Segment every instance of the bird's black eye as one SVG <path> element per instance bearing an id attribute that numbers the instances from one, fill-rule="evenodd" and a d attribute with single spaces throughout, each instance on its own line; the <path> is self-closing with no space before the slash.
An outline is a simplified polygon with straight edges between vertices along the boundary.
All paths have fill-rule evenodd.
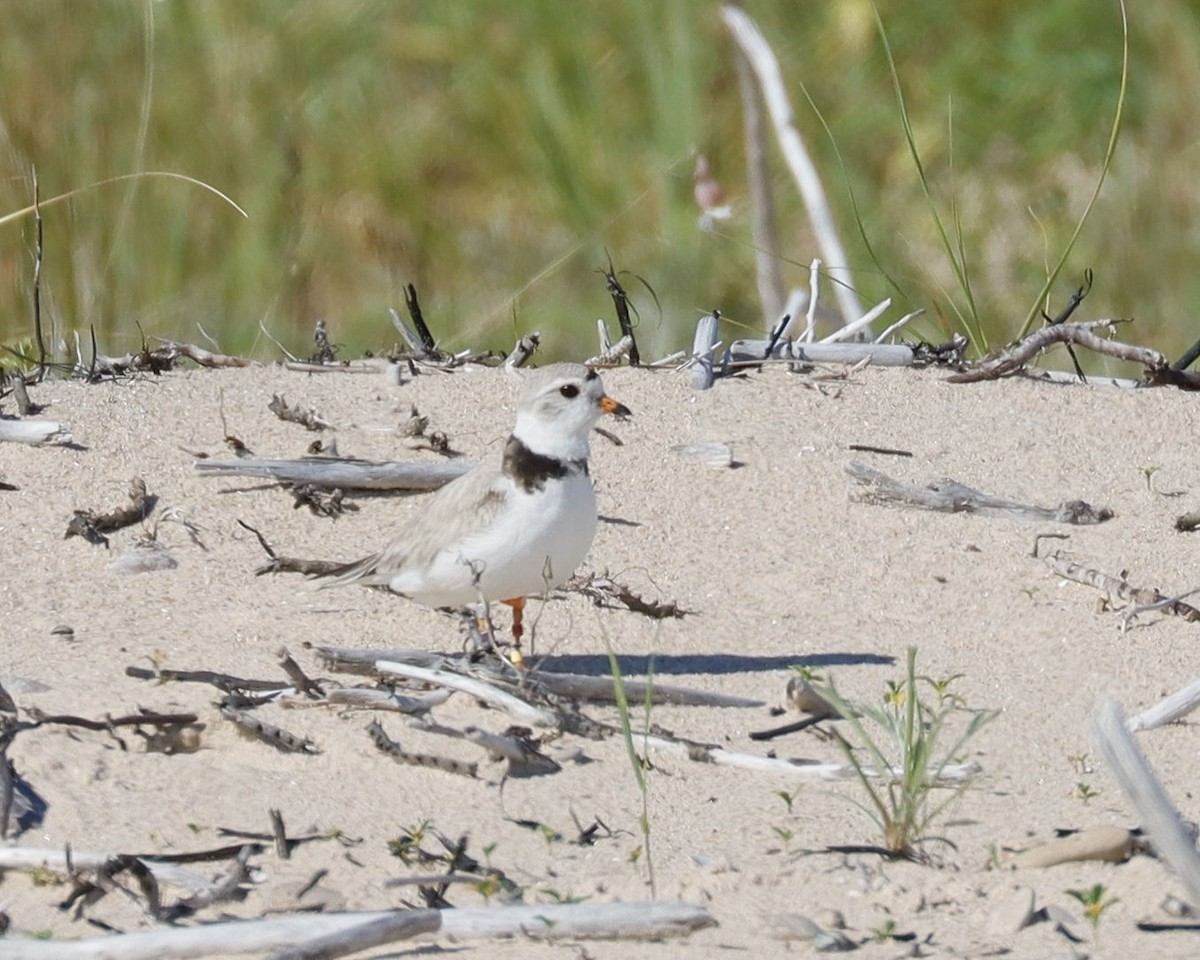
<path id="1" fill-rule="evenodd" d="M 574 384 L 566 384 L 561 387 L 559 392 L 564 397 L 570 399 L 575 398 L 579 393 L 579 388 Z"/>

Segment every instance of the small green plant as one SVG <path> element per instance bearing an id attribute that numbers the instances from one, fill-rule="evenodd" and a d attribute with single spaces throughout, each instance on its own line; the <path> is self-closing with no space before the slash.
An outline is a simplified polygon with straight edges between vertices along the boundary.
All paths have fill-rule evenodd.
<path id="1" fill-rule="evenodd" d="M 881 706 L 845 701 L 832 682 L 819 690 L 837 709 L 866 752 L 873 767 L 859 759 L 858 752 L 834 725 L 833 732 L 867 797 L 867 803 L 854 802 L 873 819 L 881 831 L 884 849 L 893 856 L 921 860 L 920 846 L 936 837 L 929 836 L 930 825 L 973 783 L 970 777 L 949 788 L 941 785 L 942 775 L 969 740 L 998 715 L 998 711 L 967 710 L 952 698 L 931 707 L 920 701 L 915 647 L 908 648 L 906 673 L 902 682 L 889 684 Z M 946 749 L 942 740 L 950 733 L 951 721 L 965 718 L 965 723 Z M 868 730 L 867 720 L 875 731 Z"/>
<path id="2" fill-rule="evenodd" d="M 31 883 L 36 887 L 41 887 L 55 885 L 59 885 L 64 882 L 62 877 L 47 867 L 41 866 L 33 868 L 29 873 Z"/>
<path id="3" fill-rule="evenodd" d="M 1081 800 L 1085 806 L 1089 804 L 1091 800 L 1099 796 L 1102 792 L 1101 790 L 1094 788 L 1087 783 L 1080 781 L 1075 786 L 1071 794 L 1072 798 Z"/>
<path id="4" fill-rule="evenodd" d="M 949 705 L 959 707 L 966 707 L 966 700 L 958 693 L 950 691 L 949 687 L 955 681 L 963 677 L 962 673 L 956 673 L 942 678 L 934 678 L 924 675 L 920 679 L 927 683 L 938 697 L 939 705 Z"/>
<path id="5" fill-rule="evenodd" d="M 872 939 L 881 943 L 892 939 L 896 933 L 896 923 L 894 919 L 889 919 L 871 932 Z"/>
<path id="6" fill-rule="evenodd" d="M 772 826 L 772 830 L 783 840 L 785 844 L 790 843 L 794 838 L 796 834 L 795 830 L 785 828 L 776 826 Z"/>
<path id="7" fill-rule="evenodd" d="M 813 667 L 807 666 L 793 665 L 791 668 L 801 679 L 809 683 L 823 683 L 825 680 L 824 676 Z"/>
<path id="8" fill-rule="evenodd" d="M 387 841 L 387 845 L 390 853 L 401 860 L 406 865 L 410 865 L 419 859 L 421 845 L 430 826 L 430 821 L 425 820 L 396 837 Z"/>
<path id="9" fill-rule="evenodd" d="M 492 897 L 496 895 L 501 889 L 500 878 L 493 874 L 489 874 L 479 881 L 472 885 L 472 888 L 483 898 L 485 902 L 490 904 Z"/>
<path id="10" fill-rule="evenodd" d="M 1147 491 L 1153 493 L 1153 478 L 1155 474 L 1161 470 L 1161 467 L 1155 466 L 1142 466 L 1137 469 L 1143 474 Z"/>
<path id="11" fill-rule="evenodd" d="M 1093 937 L 1098 936 L 1100 920 L 1103 915 L 1110 907 L 1119 902 L 1119 898 L 1107 896 L 1107 888 L 1102 884 L 1098 883 L 1087 889 L 1071 889 L 1066 891 L 1068 895 L 1075 899 L 1083 906 L 1084 916 L 1093 929 Z"/>
<path id="12" fill-rule="evenodd" d="M 590 899 L 591 897 L 563 894 L 551 888 L 547 888 L 540 891 L 554 903 L 559 904 L 576 904 L 584 902 Z"/>
<path id="13" fill-rule="evenodd" d="M 649 815 L 647 772 L 652 769 L 647 753 L 639 753 L 635 745 L 627 693 L 617 657 L 606 638 L 610 668 L 614 684 L 614 691 L 621 729 L 630 762 L 641 798 L 641 813 L 639 817 L 639 825 L 643 842 L 631 855 L 631 862 L 636 863 L 644 848 L 652 898 L 656 896 L 656 885 L 651 846 L 651 829 Z M 651 712 L 653 703 L 653 667 L 652 663 L 646 689 L 644 708 L 644 738 L 649 737 Z"/>
<path id="14" fill-rule="evenodd" d="M 789 814 L 793 813 L 794 802 L 800 792 L 799 787 L 795 791 L 789 792 L 781 789 L 774 792 L 775 795 L 780 797 L 786 805 L 787 811 Z"/>
<path id="15" fill-rule="evenodd" d="M 27 374 L 38 369 L 38 351 L 31 337 L 24 337 L 14 345 L 3 345 L 2 350 L 16 360 L 16 372 L 20 374 Z"/>

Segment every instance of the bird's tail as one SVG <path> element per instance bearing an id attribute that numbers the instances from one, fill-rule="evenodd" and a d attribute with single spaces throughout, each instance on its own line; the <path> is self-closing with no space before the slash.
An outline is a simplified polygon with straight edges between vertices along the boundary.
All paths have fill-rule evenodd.
<path id="1" fill-rule="evenodd" d="M 322 589 L 341 586 L 371 578 L 376 572 L 380 557 L 378 553 L 353 562 L 335 567 L 326 572 L 317 575 L 317 579 L 323 581 L 318 585 Z"/>

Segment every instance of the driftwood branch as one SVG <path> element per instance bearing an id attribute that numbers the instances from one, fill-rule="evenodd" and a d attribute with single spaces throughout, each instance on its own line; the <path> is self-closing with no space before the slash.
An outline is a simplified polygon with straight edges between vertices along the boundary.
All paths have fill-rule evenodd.
<path id="1" fill-rule="evenodd" d="M 855 767 L 848 763 L 782 759 L 728 750 L 722 747 L 658 735 L 645 736 L 638 734 L 634 736 L 635 745 L 676 754 L 682 754 L 692 761 L 764 773 L 775 773 L 803 779 L 838 780 L 852 779 L 858 775 Z M 940 784 L 950 784 L 966 782 L 978 776 L 982 769 L 976 762 L 950 764 L 928 770 L 930 779 Z M 862 765 L 862 774 L 873 779 L 892 780 L 901 777 L 901 771 Z"/>
<path id="2" fill-rule="evenodd" d="M 29 870 L 46 869 L 62 875 L 68 872 L 68 856 L 65 850 L 2 846 L 0 850 L 0 870 Z M 143 858 L 150 871 L 160 883 L 171 884 L 197 895 L 207 894 L 213 886 L 212 882 L 199 874 L 170 863 L 157 861 L 152 858 Z M 79 870 L 93 870 L 101 867 L 112 859 L 114 855 L 93 853 L 72 850 L 69 857 L 70 865 Z"/>
<path id="3" fill-rule="evenodd" d="M 854 290 L 853 279 L 845 265 L 849 262 L 841 242 L 821 180 L 804 144 L 783 80 L 778 60 L 752 18 L 737 6 L 726 5 L 720 10 L 724 23 L 749 63 L 761 87 L 765 104 L 786 162 L 801 193 L 831 278 L 842 314 L 846 318 L 860 317 L 864 312 Z"/>
<path id="4" fill-rule="evenodd" d="M 1193 907 L 1200 906 L 1200 857 L 1180 815 L 1135 742 L 1124 721 L 1120 705 L 1110 698 L 1100 705 L 1094 728 L 1101 750 L 1126 795 L 1138 813 L 1143 828 L 1149 833 L 1159 857 L 1169 864 L 1184 883 Z"/>
<path id="5" fill-rule="evenodd" d="M 93 543 L 101 544 L 108 542 L 102 535 L 140 522 L 146 518 L 155 505 L 156 498 L 148 494 L 145 482 L 141 477 L 135 477 L 131 480 L 128 494 L 130 503 L 105 514 L 99 514 L 91 510 L 76 510 L 72 519 L 69 523 L 64 537 L 81 536 Z"/>
<path id="6" fill-rule="evenodd" d="M 768 359 L 821 363 L 842 363 L 853 364 L 868 360 L 873 366 L 911 366 L 914 362 L 914 351 L 904 344 L 856 343 L 803 343 L 782 339 L 776 341 L 739 339 L 730 344 L 730 361 L 735 364 L 760 363 Z"/>
<path id="7" fill-rule="evenodd" d="M 1117 321 L 1101 320 L 1082 323 L 1066 323 L 1044 327 L 1032 333 L 1019 343 L 974 365 L 969 369 L 949 377 L 948 382 L 963 383 L 997 379 L 1019 371 L 1040 352 L 1051 344 L 1060 343 L 1077 345 L 1114 358 L 1140 364 L 1150 373 L 1168 368 L 1167 358 L 1154 350 L 1102 337 L 1095 332 L 1095 328 L 1106 327 L 1111 329 Z"/>
<path id="8" fill-rule="evenodd" d="M 421 937 L 435 936 L 449 940 L 515 938 L 555 941 L 589 938 L 640 940 L 685 936 L 717 923 L 704 908 L 670 900 L 615 903 L 544 904 L 498 908 L 463 908 L 439 911 L 400 911 L 307 915 L 263 920 L 237 921 L 99 937 L 82 941 L 6 941 L 5 960 L 173 960 L 289 949 L 322 938 L 339 936 L 367 925 L 409 916 L 432 915 L 438 926 Z M 404 924 L 398 924 L 397 937 L 412 933 Z"/>
<path id="9" fill-rule="evenodd" d="M 747 184 L 751 203 L 751 227 L 755 253 L 757 286 L 764 323 L 768 328 L 782 313 L 785 299 L 772 179 L 767 151 L 767 134 L 762 102 L 751 66 L 745 54 L 739 50 L 736 60 L 737 73 L 742 112 Z"/>
<path id="10" fill-rule="evenodd" d="M 304 408 L 298 404 L 289 407 L 284 396 L 276 394 L 268 405 L 268 409 L 283 421 L 297 423 L 314 432 L 332 428 L 334 424 L 318 415 L 313 408 Z"/>
<path id="11" fill-rule="evenodd" d="M 99 355 L 95 358 L 91 372 L 92 376 L 126 376 L 133 373 L 146 372 L 157 374 L 170 370 L 178 359 L 185 358 L 205 367 L 229 367 L 238 368 L 252 366 L 255 362 L 241 357 L 218 354 L 196 345 L 168 341 L 153 350 L 146 348 L 135 354 L 129 354 L 119 357 Z"/>
<path id="12" fill-rule="evenodd" d="M 851 501 L 881 505 L 904 506 L 950 513 L 966 512 L 995 517 L 1002 517 L 1041 522 L 1049 521 L 1081 525 L 1100 523 L 1111 518 L 1114 513 L 1107 508 L 1095 508 L 1081 500 L 1066 501 L 1053 508 L 1026 505 L 993 497 L 951 480 L 940 480 L 926 487 L 919 487 L 899 481 L 864 465 L 853 462 L 846 465 L 845 470 L 858 484 L 849 491 Z"/>
<path id="13" fill-rule="evenodd" d="M 712 354 L 718 345 L 719 313 L 714 311 L 701 318 L 698 322 L 694 336 L 692 356 L 694 362 L 691 374 L 691 384 L 694 389 L 703 390 L 710 389 L 714 381 L 714 374 Z"/>
<path id="14" fill-rule="evenodd" d="M 243 476 L 268 478 L 283 483 L 309 483 L 324 487 L 337 487 L 348 489 L 429 491 L 439 488 L 469 470 L 470 465 L 455 463 L 420 464 L 416 463 L 337 460 L 287 460 L 241 459 L 233 461 L 205 460 L 196 460 L 194 466 L 196 473 L 219 476 Z"/>
<path id="15" fill-rule="evenodd" d="M 375 666 L 380 673 L 397 676 L 434 684 L 465 693 L 511 715 L 520 722 L 543 728 L 558 726 L 558 717 L 553 711 L 529 703 L 503 691 L 486 682 L 443 670 L 433 670 L 413 665 L 378 659 Z"/>
<path id="16" fill-rule="evenodd" d="M 376 663 L 381 660 L 432 669 L 452 667 L 454 659 L 441 654 L 418 651 L 384 651 L 368 649 L 317 647 L 314 651 L 329 668 L 346 672 L 374 674 Z M 592 676 L 528 669 L 522 672 L 511 682 L 528 687 L 536 687 L 549 694 L 575 700 L 615 703 L 614 680 L 609 676 Z M 634 680 L 627 677 L 624 681 L 627 696 L 631 701 L 644 702 L 648 689 L 655 705 L 682 705 L 727 708 L 757 708 L 765 704 L 761 701 L 680 686 Z M 352 691 L 342 691 L 336 698 L 344 701 Z M 504 677 L 497 675 L 491 682 L 507 682 Z M 329 698 L 331 702 L 336 700 L 331 691 Z"/>
<path id="17" fill-rule="evenodd" d="M 0 442 L 11 442 L 35 445 L 52 442 L 65 444 L 72 442 L 69 425 L 61 422 L 27 419 L 22 420 L 10 419 L 0 419 Z"/>
<path id="18" fill-rule="evenodd" d="M 1153 729 L 1168 724 L 1194 711 L 1200 704 L 1200 680 L 1197 680 L 1136 715 L 1128 719 L 1126 725 L 1130 732 Z"/>
<path id="19" fill-rule="evenodd" d="M 1135 587 L 1123 578 L 1112 576 L 1070 560 L 1057 550 L 1042 558 L 1054 572 L 1067 579 L 1094 587 L 1104 592 L 1109 598 L 1156 608 L 1168 614 L 1179 616 L 1190 622 L 1200 621 L 1200 609 L 1175 598 L 1163 594 L 1156 589 Z"/>

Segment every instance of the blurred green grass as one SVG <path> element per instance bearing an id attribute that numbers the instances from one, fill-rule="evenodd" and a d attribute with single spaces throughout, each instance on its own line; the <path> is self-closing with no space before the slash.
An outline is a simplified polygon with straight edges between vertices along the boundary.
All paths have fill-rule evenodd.
<path id="1" fill-rule="evenodd" d="M 200 189 L 157 178 L 104 187 L 45 211 L 44 322 L 57 341 L 94 328 L 105 352 L 135 350 L 145 335 L 201 340 L 201 328 L 228 351 L 276 355 L 259 333 L 260 321 L 294 353 L 310 353 L 313 321 L 322 317 L 347 356 L 386 349 L 396 338 L 385 313 L 414 282 L 433 330 L 445 346 L 507 349 L 518 334 L 540 328 L 548 355 L 581 357 L 595 351 L 594 318 L 612 313 L 598 269 L 607 259 L 649 281 L 662 303 L 661 315 L 634 280 L 626 284 L 641 306 L 644 356 L 684 347 L 699 313 L 718 306 L 728 319 L 723 337 L 752 335 L 763 327 L 755 299 L 733 52 L 715 4 L 680 0 L 603 3 L 381 0 L 7 0 L 0 37 L 0 213 L 29 204 L 34 165 L 43 198 L 125 172 L 168 169 L 210 182 L 248 210 L 248 220 Z M 1086 200 L 1102 161 L 1119 82 L 1120 22 L 1115 3 L 1075 0 L 1044 4 L 880 1 L 920 147 L 939 201 L 959 203 L 980 315 L 993 344 L 1015 332 Z M 1131 9 L 1131 84 L 1115 167 L 1050 306 L 1057 309 L 1089 265 L 1097 281 L 1078 317 L 1133 316 L 1140 322 L 1125 336 L 1176 355 L 1199 334 L 1192 316 L 1200 299 L 1200 148 L 1192 104 L 1200 83 L 1200 7 L 1190 0 L 1160 0 Z M 885 61 L 867 0 L 747 1 L 782 63 L 798 114 L 836 207 L 863 301 L 894 293 L 855 234 L 846 187 L 853 187 L 871 244 L 902 290 L 897 309 L 930 308 L 920 333 L 938 340 L 952 332 L 947 297 L 955 288 L 905 147 Z M 32 222 L 0 226 L 0 344 L 31 334 Z M 787 282 L 803 285 L 815 247 L 794 189 L 777 155 L 773 157 Z M 691 193 L 692 150 L 702 149 L 742 213 L 715 234 L 698 231 Z M 803 83 L 825 116 L 847 165 L 845 176 L 800 91 Z"/>

